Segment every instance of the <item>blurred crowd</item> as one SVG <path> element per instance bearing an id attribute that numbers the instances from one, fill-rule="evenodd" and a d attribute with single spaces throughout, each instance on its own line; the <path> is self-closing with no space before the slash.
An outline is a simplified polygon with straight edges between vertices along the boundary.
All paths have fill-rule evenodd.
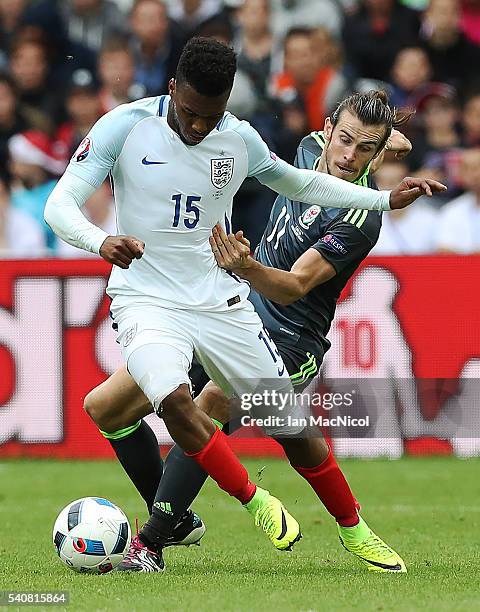
<path id="1" fill-rule="evenodd" d="M 375 176 L 379 188 L 390 189 L 406 175 L 428 176 L 443 181 L 450 187 L 446 195 L 385 216 L 376 254 L 423 254 L 441 252 L 480 253 L 480 0 L 224 0 L 0 0 L 0 257 L 13 258 L 93 256 L 60 242 L 42 220 L 45 202 L 76 148 L 99 117 L 118 105 L 146 96 L 165 93 L 185 41 L 193 35 L 211 36 L 233 45 L 238 53 L 239 69 L 228 109 L 253 124 L 277 155 L 292 162 L 300 139 L 313 130 L 322 130 L 325 118 L 348 92 L 382 88 L 389 91 L 393 105 L 417 109 L 405 132 L 413 144 L 413 152 L 404 160 L 387 159 Z M 265 225 L 275 195 L 251 179 L 246 181 L 237 197 L 233 222 L 256 244 Z M 116 233 L 114 208 L 109 184 L 103 185 L 88 202 L 83 213 L 109 233 Z"/>

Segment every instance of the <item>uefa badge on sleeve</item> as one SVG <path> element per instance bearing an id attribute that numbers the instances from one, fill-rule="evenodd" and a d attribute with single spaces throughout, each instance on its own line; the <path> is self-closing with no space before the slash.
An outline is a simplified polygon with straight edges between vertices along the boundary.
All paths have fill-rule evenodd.
<path id="1" fill-rule="evenodd" d="M 77 162 L 81 162 L 85 160 L 88 156 L 90 152 L 91 146 L 91 139 L 87 137 L 82 140 L 74 154 L 71 159 Z"/>

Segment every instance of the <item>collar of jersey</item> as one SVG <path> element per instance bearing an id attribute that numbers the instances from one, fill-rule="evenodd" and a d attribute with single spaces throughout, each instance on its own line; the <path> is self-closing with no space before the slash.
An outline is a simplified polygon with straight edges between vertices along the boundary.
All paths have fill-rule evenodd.
<path id="1" fill-rule="evenodd" d="M 366 168 L 363 174 L 352 183 L 362 186 L 367 186 L 367 181 L 371 166 L 372 162 L 370 162 Z M 325 137 L 323 131 L 315 131 L 310 134 L 320 147 L 323 153 L 323 151 L 325 144 Z M 315 169 L 320 158 L 320 155 L 315 161 L 314 165 L 314 169 Z"/>

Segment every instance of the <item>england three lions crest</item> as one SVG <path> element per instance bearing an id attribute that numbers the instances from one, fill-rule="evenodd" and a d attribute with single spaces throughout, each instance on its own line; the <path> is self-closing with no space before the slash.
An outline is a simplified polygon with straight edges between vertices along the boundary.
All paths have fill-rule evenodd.
<path id="1" fill-rule="evenodd" d="M 234 158 L 223 158 L 219 159 L 211 159 L 211 180 L 213 185 L 218 189 L 223 189 L 231 180 L 233 176 L 234 164 Z"/>

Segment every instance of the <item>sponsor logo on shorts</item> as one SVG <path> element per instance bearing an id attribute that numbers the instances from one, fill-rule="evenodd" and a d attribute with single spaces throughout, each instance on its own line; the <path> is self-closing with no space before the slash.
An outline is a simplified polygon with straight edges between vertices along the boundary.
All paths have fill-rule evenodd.
<path id="1" fill-rule="evenodd" d="M 126 347 L 131 344 L 137 332 L 137 324 L 134 324 L 133 326 L 128 329 L 125 333 L 125 335 L 123 341 L 123 346 Z"/>

